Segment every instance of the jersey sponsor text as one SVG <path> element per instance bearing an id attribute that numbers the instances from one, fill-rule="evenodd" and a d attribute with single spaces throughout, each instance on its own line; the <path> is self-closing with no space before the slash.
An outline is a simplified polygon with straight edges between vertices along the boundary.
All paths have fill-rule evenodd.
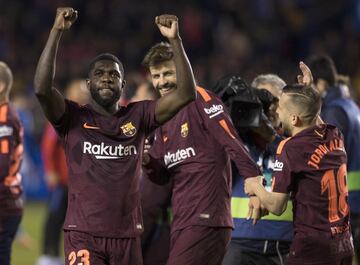
<path id="1" fill-rule="evenodd" d="M 224 112 L 223 106 L 221 104 L 217 105 L 213 104 L 210 108 L 204 108 L 205 113 L 211 116 L 209 116 L 210 119 Z"/>
<path id="2" fill-rule="evenodd" d="M 188 158 L 193 157 L 196 155 L 195 150 L 191 147 L 184 149 L 180 149 L 173 153 L 167 152 L 169 153 L 165 154 L 164 159 L 165 165 L 169 168 L 170 168 L 182 162 Z"/>
<path id="3" fill-rule="evenodd" d="M 98 159 L 117 159 L 133 155 L 136 155 L 137 153 L 136 147 L 134 145 L 124 146 L 120 144 L 116 146 L 106 145 L 102 142 L 101 144 L 93 144 L 89 142 L 85 141 L 83 145 L 83 153 L 86 154 L 90 154 L 94 155 Z"/>

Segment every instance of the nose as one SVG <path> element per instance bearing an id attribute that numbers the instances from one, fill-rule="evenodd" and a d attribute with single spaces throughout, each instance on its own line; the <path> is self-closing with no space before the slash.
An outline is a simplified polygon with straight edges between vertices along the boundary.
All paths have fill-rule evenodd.
<path id="1" fill-rule="evenodd" d="M 104 73 L 101 77 L 101 81 L 104 82 L 108 83 L 112 82 L 112 79 L 110 74 L 106 72 L 104 72 Z"/>
<path id="2" fill-rule="evenodd" d="M 162 86 L 167 83 L 167 80 L 166 79 L 162 74 L 159 79 L 159 86 Z"/>

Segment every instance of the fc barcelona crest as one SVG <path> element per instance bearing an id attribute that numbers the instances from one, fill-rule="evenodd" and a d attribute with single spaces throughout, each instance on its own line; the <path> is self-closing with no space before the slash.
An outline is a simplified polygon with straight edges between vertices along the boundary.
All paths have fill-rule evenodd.
<path id="1" fill-rule="evenodd" d="M 132 122 L 130 122 L 126 123 L 127 124 L 121 126 L 121 129 L 124 135 L 130 137 L 135 135 L 136 133 L 136 129 L 134 125 L 133 126 Z"/>
<path id="2" fill-rule="evenodd" d="M 186 123 L 182 124 L 181 127 L 181 136 L 183 137 L 187 137 L 188 135 L 189 129 L 187 121 Z"/>

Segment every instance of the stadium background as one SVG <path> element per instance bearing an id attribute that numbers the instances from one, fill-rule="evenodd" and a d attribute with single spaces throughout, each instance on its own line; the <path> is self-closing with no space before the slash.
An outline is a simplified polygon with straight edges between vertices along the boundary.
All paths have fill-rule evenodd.
<path id="1" fill-rule="evenodd" d="M 44 117 L 34 96 L 32 82 L 36 64 L 46 40 L 54 19 L 55 11 L 58 6 L 71 6 L 79 11 L 79 18 L 71 30 L 64 35 L 59 51 L 56 81 L 59 88 L 64 87 L 72 78 L 85 77 L 90 59 L 100 52 L 111 52 L 119 56 L 125 66 L 126 79 L 130 80 L 128 87 L 130 92 L 138 73 L 145 74 L 144 70 L 140 65 L 142 58 L 148 48 L 154 43 L 161 40 L 160 34 L 153 22 L 155 16 L 164 13 L 176 14 L 179 18 L 181 35 L 198 83 L 210 89 L 220 77 L 230 73 L 238 73 L 249 81 L 258 74 L 270 72 L 279 74 L 286 82 L 293 82 L 297 72 L 297 63 L 311 54 L 325 52 L 333 57 L 340 73 L 350 76 L 352 83 L 352 92 L 355 97 L 360 94 L 360 0 L 186 0 L 180 1 L 148 0 L 144 1 L 128 0 L 87 1 L 83 0 L 64 1 L 26 0 L 0 0 L 0 60 L 7 62 L 13 71 L 15 80 L 12 97 L 18 109 L 25 128 L 26 153 L 22 170 L 26 194 L 26 209 L 22 229 L 32 237 L 31 245 L 25 248 L 16 242 L 13 251 L 13 265 L 33 265 L 39 253 L 40 239 L 47 192 L 44 184 L 42 163 L 39 148 L 39 144 L 44 128 Z"/>

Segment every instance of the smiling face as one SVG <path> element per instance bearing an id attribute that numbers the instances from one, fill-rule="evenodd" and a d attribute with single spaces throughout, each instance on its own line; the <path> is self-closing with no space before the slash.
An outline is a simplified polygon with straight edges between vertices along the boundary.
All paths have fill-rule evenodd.
<path id="1" fill-rule="evenodd" d="M 160 93 L 162 97 L 163 96 L 169 93 L 175 89 L 177 88 L 176 68 L 173 60 L 169 60 L 149 67 L 153 85 Z"/>
<path id="2" fill-rule="evenodd" d="M 119 66 L 116 62 L 109 60 L 100 60 L 95 63 L 93 68 L 90 72 L 89 77 L 88 84 L 92 98 L 96 103 L 105 108 L 108 108 L 116 104 L 120 97 L 123 88 L 124 82 Z"/>

